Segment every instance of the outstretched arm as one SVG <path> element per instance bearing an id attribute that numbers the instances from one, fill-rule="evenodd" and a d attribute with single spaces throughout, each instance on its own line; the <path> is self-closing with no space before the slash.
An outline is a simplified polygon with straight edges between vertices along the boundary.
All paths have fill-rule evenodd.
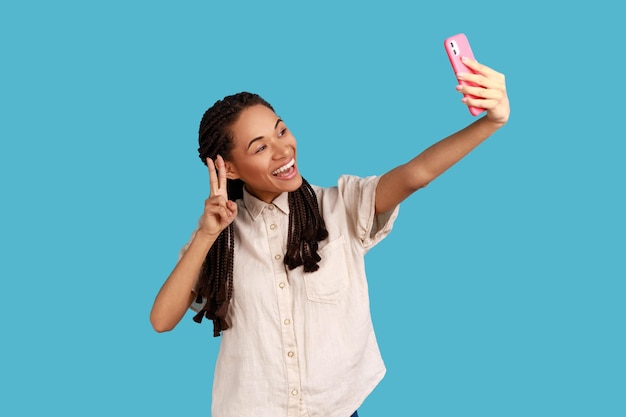
<path id="1" fill-rule="evenodd" d="M 463 98 L 465 105 L 487 109 L 486 115 L 463 129 L 436 143 L 405 164 L 399 166 L 386 173 L 380 178 L 376 192 L 376 213 L 383 213 L 393 208 L 414 192 L 424 187 L 460 160 L 501 127 L 508 121 L 510 111 L 508 98 L 506 93 L 505 76 L 492 69 L 475 61 L 463 58 L 463 63 L 477 73 L 457 73 L 457 79 L 473 82 L 476 86 L 457 85 L 457 89 L 460 93 L 472 95 L 477 98 Z"/>

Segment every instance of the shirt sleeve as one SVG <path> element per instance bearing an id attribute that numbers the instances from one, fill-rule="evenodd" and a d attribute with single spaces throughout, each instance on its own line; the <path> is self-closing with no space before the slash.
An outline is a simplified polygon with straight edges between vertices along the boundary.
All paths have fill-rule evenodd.
<path id="1" fill-rule="evenodd" d="M 368 250 L 378 243 L 388 235 L 392 228 L 399 211 L 399 205 L 386 212 L 377 214 L 375 212 L 375 204 L 376 188 L 380 177 L 374 176 L 362 178 L 349 175 L 345 175 L 339 178 L 338 186 L 339 192 L 344 202 L 347 213 L 353 223 L 354 229 L 364 248 Z"/>

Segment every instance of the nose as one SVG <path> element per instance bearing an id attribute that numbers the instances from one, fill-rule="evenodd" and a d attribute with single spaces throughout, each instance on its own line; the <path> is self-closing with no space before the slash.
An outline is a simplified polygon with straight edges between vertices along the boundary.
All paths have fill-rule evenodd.
<path id="1" fill-rule="evenodd" d="M 274 147 L 274 159 L 278 160 L 286 158 L 291 156 L 292 152 L 291 148 L 288 143 L 287 143 L 283 141 L 276 141 Z"/>

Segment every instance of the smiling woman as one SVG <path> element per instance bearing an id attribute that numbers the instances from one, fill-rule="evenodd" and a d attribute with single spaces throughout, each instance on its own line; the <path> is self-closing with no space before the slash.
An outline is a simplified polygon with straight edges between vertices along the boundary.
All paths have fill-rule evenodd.
<path id="1" fill-rule="evenodd" d="M 282 192 L 290 192 L 299 188 L 302 183 L 302 178 L 297 168 L 296 159 L 296 140 L 284 123 L 270 108 L 264 105 L 255 105 L 245 109 L 232 126 L 232 148 L 229 156 L 225 161 L 226 175 L 229 180 L 241 179 L 246 185 L 246 190 L 256 197 L 266 202 L 270 202 Z"/>
<path id="2" fill-rule="evenodd" d="M 298 171 L 296 139 L 270 105 L 258 95 L 244 92 L 217 101 L 202 117 L 199 134 L 199 155 L 209 170 L 210 192 L 197 228 L 181 251 L 179 261 L 157 295 L 150 317 L 156 331 L 172 330 L 190 307 L 199 313 L 193 319 L 200 323 L 204 317 L 213 321 L 215 336 L 222 335 L 213 388 L 212 416 L 216 417 L 235 416 L 275 417 L 317 416 L 336 417 L 357 416 L 356 410 L 384 376 L 385 370 L 372 325 L 364 260 L 365 254 L 390 233 L 398 213 L 398 205 L 413 192 L 423 187 L 472 150 L 507 121 L 509 112 L 503 76 L 484 66 L 471 61 L 468 65 L 478 73 L 466 78 L 477 85 L 471 92 L 476 98 L 466 104 L 487 109 L 487 116 L 434 145 L 410 161 L 382 175 L 363 178 L 348 175 L 340 176 L 336 187 L 324 188 L 310 185 Z M 458 87 L 459 92 L 467 93 L 466 87 Z"/>

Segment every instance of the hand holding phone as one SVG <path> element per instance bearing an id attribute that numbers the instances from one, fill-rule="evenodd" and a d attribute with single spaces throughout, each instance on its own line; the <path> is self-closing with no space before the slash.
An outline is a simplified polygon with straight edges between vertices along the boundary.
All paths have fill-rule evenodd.
<path id="1" fill-rule="evenodd" d="M 460 72 L 473 73 L 475 72 L 461 62 L 461 57 L 466 57 L 471 59 L 475 59 L 468 40 L 465 34 L 460 33 L 445 39 L 444 44 L 447 55 L 454 71 L 455 75 Z M 470 106 L 467 107 L 473 116 L 476 116 L 485 111 L 484 109 Z M 476 86 L 476 84 L 462 80 L 458 82 L 463 85 Z M 464 94 L 465 97 L 476 98 L 470 95 Z"/>

